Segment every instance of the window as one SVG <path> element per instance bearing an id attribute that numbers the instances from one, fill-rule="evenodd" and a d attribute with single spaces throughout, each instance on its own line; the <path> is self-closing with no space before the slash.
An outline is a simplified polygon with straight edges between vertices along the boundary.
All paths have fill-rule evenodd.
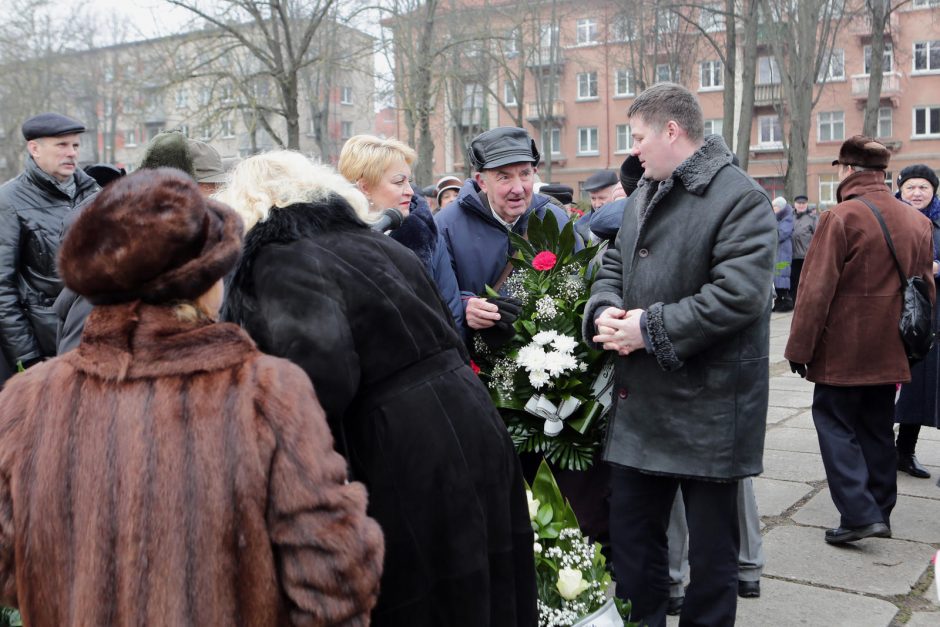
<path id="1" fill-rule="evenodd" d="M 341 121 L 341 139 L 346 139 L 350 138 L 353 134 L 352 128 L 353 124 L 351 121 Z"/>
<path id="2" fill-rule="evenodd" d="M 340 103 L 344 105 L 353 105 L 353 91 L 351 87 L 345 86 L 341 88 Z"/>
<path id="3" fill-rule="evenodd" d="M 113 102 L 110 98 L 106 98 L 104 101 L 103 111 L 103 115 L 105 119 L 110 118 L 113 114 Z"/>
<path id="4" fill-rule="evenodd" d="M 779 117 L 776 115 L 758 116 L 759 134 L 759 144 L 767 146 L 777 146 L 782 145 L 782 134 Z"/>
<path id="5" fill-rule="evenodd" d="M 188 91 L 184 89 L 177 90 L 175 100 L 176 108 L 180 109 L 184 109 L 188 107 Z"/>
<path id="6" fill-rule="evenodd" d="M 936 71 L 940 70 L 940 41 L 929 41 L 925 42 L 916 42 L 914 45 L 914 53 L 913 68 L 915 72 L 919 72 Z"/>
<path id="7" fill-rule="evenodd" d="M 920 137 L 940 135 L 940 106 L 933 106 L 931 107 L 918 107 L 914 108 L 914 137 Z"/>
<path id="8" fill-rule="evenodd" d="M 211 88 L 207 87 L 203 87 L 200 94 L 200 104 L 205 107 L 209 105 L 211 101 Z"/>
<path id="9" fill-rule="evenodd" d="M 844 49 L 833 49 L 830 54 L 828 63 L 820 67 L 819 75 L 817 81 L 820 82 L 827 82 L 845 79 Z"/>
<path id="10" fill-rule="evenodd" d="M 679 77 L 678 68 L 673 68 L 670 64 L 657 64 L 655 75 L 655 82 L 659 83 L 662 82 L 679 82 Z"/>
<path id="11" fill-rule="evenodd" d="M 181 124 L 179 128 L 180 132 L 183 136 L 188 138 L 190 135 L 190 128 L 188 124 Z"/>
<path id="12" fill-rule="evenodd" d="M 725 16 L 721 4 L 713 3 L 704 5 L 701 7 L 699 15 L 699 27 L 706 32 L 720 32 L 725 30 Z"/>
<path id="13" fill-rule="evenodd" d="M 586 18 L 577 20 L 576 27 L 576 41 L 578 45 L 592 44 L 597 43 L 598 34 L 597 23 L 596 19 Z"/>
<path id="14" fill-rule="evenodd" d="M 541 136 L 543 150 L 547 145 L 549 154 L 554 155 L 558 155 L 561 153 L 560 146 L 561 135 L 560 128 L 556 127 L 552 127 L 542 131 Z"/>
<path id="15" fill-rule="evenodd" d="M 924 8 L 940 6 L 940 0 L 913 0 L 912 4 L 913 8 Z"/>
<path id="16" fill-rule="evenodd" d="M 137 145 L 137 133 L 136 129 L 130 129 L 125 132 L 125 147 L 133 147 Z"/>
<path id="17" fill-rule="evenodd" d="M 517 104 L 515 86 L 513 79 L 507 79 L 504 84 L 504 102 L 506 106 L 516 106 Z"/>
<path id="18" fill-rule="evenodd" d="M 658 9 L 656 12 L 656 33 L 661 34 L 676 32 L 678 23 L 678 18 L 677 14 L 668 9 Z"/>
<path id="19" fill-rule="evenodd" d="M 617 15 L 609 25 L 609 38 L 611 41 L 620 42 L 632 41 L 634 38 L 635 29 L 633 21 L 624 15 Z"/>
<path id="20" fill-rule="evenodd" d="M 231 118 L 226 117 L 222 120 L 221 125 L 221 133 L 224 138 L 231 138 L 235 136 L 234 127 L 233 123 Z"/>
<path id="21" fill-rule="evenodd" d="M 817 127 L 818 131 L 817 138 L 819 142 L 836 141 L 842 141 L 844 138 L 844 111 L 837 111 L 835 112 L 819 112 L 817 118 Z"/>
<path id="22" fill-rule="evenodd" d="M 598 128 L 596 127 L 578 128 L 579 141 L 578 146 L 578 153 L 582 155 L 589 154 L 598 154 Z"/>
<path id="23" fill-rule="evenodd" d="M 877 138 L 888 138 L 893 136 L 893 111 L 892 107 L 880 107 L 878 111 L 877 134 Z"/>
<path id="24" fill-rule="evenodd" d="M 615 134 L 616 148 L 615 152 L 620 153 L 625 153 L 632 149 L 632 139 L 630 125 L 626 124 L 621 124 L 615 126 Z"/>
<path id="25" fill-rule="evenodd" d="M 883 57 L 883 73 L 893 72 L 893 49 L 892 44 L 886 42 Z M 864 47 L 864 74 L 870 74 L 872 48 L 869 44 Z"/>
<path id="26" fill-rule="evenodd" d="M 482 113 L 484 101 L 484 94 L 482 85 L 474 83 L 464 84 L 464 96 L 461 114 L 461 124 L 464 126 L 476 126 L 480 124 L 482 120 Z"/>
<path id="27" fill-rule="evenodd" d="M 200 130 L 200 139 L 205 140 L 211 139 L 212 135 L 212 129 L 211 124 L 207 122 L 201 125 Z"/>
<path id="28" fill-rule="evenodd" d="M 550 49 L 558 44 L 559 36 L 559 29 L 557 25 L 542 25 L 540 31 L 540 47 L 544 54 Z"/>
<path id="29" fill-rule="evenodd" d="M 598 97 L 597 76 L 597 72 L 587 72 L 577 74 L 577 99 L 581 100 L 586 99 L 595 99 Z"/>
<path id="30" fill-rule="evenodd" d="M 819 174 L 819 201 L 821 205 L 835 204 L 837 200 L 836 192 L 840 182 L 837 174 Z"/>
<path id="31" fill-rule="evenodd" d="M 539 98 L 544 102 L 546 100 L 558 100 L 560 92 L 560 84 L 559 77 L 550 73 L 548 73 L 541 76 L 538 83 L 539 89 L 537 93 Z"/>
<path id="32" fill-rule="evenodd" d="M 220 96 L 221 102 L 225 103 L 229 103 L 233 101 L 233 89 L 232 85 L 228 84 L 222 84 L 220 91 Z"/>
<path id="33" fill-rule="evenodd" d="M 503 42 L 503 51 L 505 56 L 510 58 L 516 56 L 519 52 L 520 29 L 516 28 L 508 32 Z"/>
<path id="34" fill-rule="evenodd" d="M 703 61 L 700 65 L 700 83 L 701 89 L 718 89 L 723 87 L 723 64 L 718 60 L 711 60 L 709 61 Z"/>
<path id="35" fill-rule="evenodd" d="M 757 84 L 761 85 L 774 84 L 779 84 L 781 81 L 781 75 L 775 57 L 763 56 L 758 58 L 758 67 Z"/>
<path id="36" fill-rule="evenodd" d="M 717 135 L 721 135 L 723 131 L 723 119 L 705 119 L 704 122 L 704 134 L 707 135 L 712 134 Z"/>
<path id="37" fill-rule="evenodd" d="M 615 71 L 615 96 L 632 96 L 635 94 L 635 90 L 632 70 L 621 69 Z"/>

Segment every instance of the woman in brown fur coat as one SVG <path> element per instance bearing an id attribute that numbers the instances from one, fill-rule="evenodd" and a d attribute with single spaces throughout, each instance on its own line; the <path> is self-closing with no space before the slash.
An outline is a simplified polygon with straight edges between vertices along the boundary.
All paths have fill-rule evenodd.
<path id="1" fill-rule="evenodd" d="M 25 625 L 366 625 L 377 596 L 383 551 L 381 530 L 365 513 L 366 494 L 361 484 L 346 483 L 346 464 L 334 450 L 324 414 L 304 373 L 287 361 L 263 355 L 237 326 L 212 322 L 221 301 L 221 277 L 235 265 L 241 245 L 242 222 L 224 205 L 202 199 L 195 183 L 177 171 L 164 169 L 138 172 L 105 189 L 74 223 L 61 249 L 59 268 L 67 285 L 96 303 L 79 348 L 12 378 L 0 396 L 0 601 L 20 608 Z"/>

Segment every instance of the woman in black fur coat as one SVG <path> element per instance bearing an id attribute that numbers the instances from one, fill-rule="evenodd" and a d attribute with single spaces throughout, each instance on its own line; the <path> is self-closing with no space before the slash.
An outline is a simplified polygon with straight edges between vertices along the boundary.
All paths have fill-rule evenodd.
<path id="1" fill-rule="evenodd" d="M 369 218 L 362 194 L 326 166 L 313 165 L 298 153 L 275 152 L 246 159 L 234 170 L 230 186 L 219 195 L 240 213 L 248 228 L 243 256 L 230 282 L 224 315 L 244 327 L 263 351 L 297 362 L 310 376 L 340 449 L 348 460 L 352 477 L 366 484 L 370 498 L 368 513 L 382 525 L 386 540 L 386 561 L 373 626 L 509 626 L 537 624 L 531 529 L 519 464 L 504 426 L 485 389 L 468 364 L 468 357 L 436 288 L 414 254 L 390 238 L 369 229 L 353 207 Z"/>

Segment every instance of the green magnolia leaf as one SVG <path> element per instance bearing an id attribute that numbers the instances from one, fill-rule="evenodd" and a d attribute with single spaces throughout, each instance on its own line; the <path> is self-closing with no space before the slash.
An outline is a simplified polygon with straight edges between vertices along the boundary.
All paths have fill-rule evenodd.
<path id="1" fill-rule="evenodd" d="M 569 263 L 574 255 L 575 245 L 576 240 L 574 230 L 574 222 L 569 220 L 562 229 L 557 244 L 557 249 L 559 252 L 559 263 Z"/>
<path id="2" fill-rule="evenodd" d="M 551 523 L 554 516 L 554 510 L 551 503 L 541 503 L 535 519 L 538 524 L 542 527 L 549 525 Z M 534 491 L 532 495 L 536 495 Z"/>
<path id="3" fill-rule="evenodd" d="M 552 210 L 546 209 L 544 216 L 541 222 L 541 226 L 545 243 L 545 250 L 560 251 L 559 240 L 559 226 L 556 218 Z M 573 240 L 572 245 L 569 250 L 573 249 Z"/>
<path id="4" fill-rule="evenodd" d="M 532 490 L 534 498 L 538 499 L 541 504 L 551 506 L 553 512 L 563 512 L 565 505 L 565 500 L 560 491 L 549 467 L 545 460 L 543 459 L 537 471 L 532 484 Z"/>

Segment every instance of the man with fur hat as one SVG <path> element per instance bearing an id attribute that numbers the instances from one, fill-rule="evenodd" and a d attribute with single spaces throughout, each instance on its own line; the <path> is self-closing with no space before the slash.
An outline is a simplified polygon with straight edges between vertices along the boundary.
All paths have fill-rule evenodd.
<path id="1" fill-rule="evenodd" d="M 906 277 L 922 277 L 934 301 L 932 224 L 927 217 L 894 197 L 884 182 L 890 154 L 885 146 L 871 138 L 857 135 L 845 140 L 834 163 L 841 181 L 836 193 L 839 203 L 821 216 L 803 265 L 800 295 L 796 304 L 785 354 L 793 370 L 815 384 L 812 412 L 831 495 L 840 515 L 840 525 L 825 532 L 825 541 L 836 545 L 871 537 L 891 537 L 890 516 L 897 499 L 896 456 L 893 428 L 896 383 L 911 381 L 910 368 L 898 327 L 903 300 L 898 269 L 874 210 L 880 212 L 892 240 L 900 268 Z"/>
<path id="2" fill-rule="evenodd" d="M 52 306 L 63 286 L 54 264 L 63 233 L 63 222 L 75 207 L 98 191 L 98 183 L 78 167 L 78 156 L 84 125 L 75 119 L 56 113 L 44 113 L 30 118 L 23 123 L 22 130 L 28 152 L 25 171 L 0 188 L 0 343 L 3 353 L 0 366 L 0 385 L 18 366 L 28 368 L 41 360 L 55 355 L 56 319 Z"/>
<path id="3" fill-rule="evenodd" d="M 465 307 L 465 324 L 472 331 L 482 332 L 487 339 L 495 343 L 510 339 L 513 333 L 511 325 L 519 311 L 518 306 L 507 298 L 490 299 L 479 297 L 486 285 L 499 289 L 508 271 L 509 231 L 524 235 L 531 215 L 541 218 L 551 210 L 561 228 L 569 221 L 566 213 L 550 202 L 548 197 L 532 192 L 540 156 L 535 143 L 524 129 L 512 127 L 498 127 L 484 132 L 474 138 L 468 148 L 468 159 L 475 172 L 474 177 L 465 182 L 456 199 L 439 211 L 435 218 L 447 246 Z"/>
<path id="4" fill-rule="evenodd" d="M 707 625 L 734 625 L 737 603 L 739 538 L 737 512 L 740 479 L 760 474 L 768 403 L 770 297 L 776 245 L 776 224 L 766 193 L 732 161 L 732 155 L 719 135 L 704 136 L 703 112 L 695 96 L 679 84 L 659 82 L 638 95 L 629 109 L 634 151 L 646 173 L 627 205 L 615 244 L 607 250 L 584 313 L 584 341 L 616 354 L 615 391 L 604 458 L 611 466 L 610 532 L 617 596 L 633 603 L 633 619 L 645 624 L 664 625 L 669 596 L 667 525 L 676 491 L 681 487 L 690 537 L 690 579 L 679 621 Z"/>

